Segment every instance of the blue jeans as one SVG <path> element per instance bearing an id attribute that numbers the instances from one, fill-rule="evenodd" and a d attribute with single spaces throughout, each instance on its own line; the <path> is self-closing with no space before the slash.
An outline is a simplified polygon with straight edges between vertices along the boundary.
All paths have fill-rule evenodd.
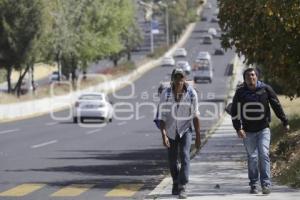
<path id="1" fill-rule="evenodd" d="M 246 133 L 246 137 L 244 140 L 244 146 L 245 146 L 248 158 L 248 176 L 250 181 L 249 185 L 252 186 L 257 186 L 257 181 L 260 179 L 261 186 L 267 186 L 267 187 L 271 185 L 270 162 L 269 154 L 270 138 L 270 128 L 266 128 L 262 130 L 257 132 L 248 132 Z"/>
<path id="2" fill-rule="evenodd" d="M 175 140 L 169 138 L 170 144 L 170 148 L 168 148 L 168 154 L 169 166 L 171 174 L 173 181 L 174 184 L 178 184 L 183 185 L 187 184 L 189 180 L 190 157 L 190 151 L 192 139 L 192 133 L 189 129 L 180 139 L 179 135 L 176 136 Z M 178 147 L 180 151 L 181 168 L 180 166 L 179 168 L 178 155 Z"/>

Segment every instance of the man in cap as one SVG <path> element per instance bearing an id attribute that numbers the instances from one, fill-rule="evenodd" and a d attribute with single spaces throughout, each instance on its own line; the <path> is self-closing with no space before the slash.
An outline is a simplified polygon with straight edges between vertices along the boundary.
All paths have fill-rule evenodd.
<path id="1" fill-rule="evenodd" d="M 186 74 L 180 67 L 173 70 L 171 77 L 171 87 L 167 88 L 162 91 L 159 107 L 160 130 L 162 135 L 163 145 L 167 148 L 168 152 L 169 167 L 173 181 L 172 194 L 175 195 L 179 195 L 180 200 L 187 198 L 186 185 L 189 180 L 190 156 L 190 151 L 192 140 L 192 121 L 194 126 L 196 134 L 195 146 L 198 150 L 201 146 L 200 131 L 200 125 L 198 105 L 198 97 L 195 89 L 186 83 Z M 180 155 L 181 167 L 179 166 L 178 157 L 178 148 Z"/>

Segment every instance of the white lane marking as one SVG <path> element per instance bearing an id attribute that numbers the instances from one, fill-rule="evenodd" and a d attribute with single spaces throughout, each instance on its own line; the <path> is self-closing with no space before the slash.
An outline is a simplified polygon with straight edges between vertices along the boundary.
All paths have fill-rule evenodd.
<path id="1" fill-rule="evenodd" d="M 120 126 L 124 125 L 128 122 L 120 122 L 116 125 Z"/>
<path id="2" fill-rule="evenodd" d="M 50 126 L 58 124 L 58 122 L 50 122 L 45 124 L 46 126 Z"/>
<path id="3" fill-rule="evenodd" d="M 52 144 L 57 143 L 57 140 L 54 140 L 50 141 L 43 143 L 35 145 L 32 145 L 31 148 L 34 148 L 32 149 L 41 147 Z"/>
<path id="4" fill-rule="evenodd" d="M 145 118 L 147 116 L 144 115 L 142 116 L 140 116 L 139 119 L 140 120 Z"/>
<path id="5" fill-rule="evenodd" d="M 88 135 L 96 133 L 101 131 L 101 129 L 97 129 L 93 130 L 86 132 L 86 135 Z"/>
<path id="6" fill-rule="evenodd" d="M 20 129 L 12 129 L 8 130 L 0 131 L 0 135 L 7 134 L 7 133 L 11 133 L 20 131 Z"/>

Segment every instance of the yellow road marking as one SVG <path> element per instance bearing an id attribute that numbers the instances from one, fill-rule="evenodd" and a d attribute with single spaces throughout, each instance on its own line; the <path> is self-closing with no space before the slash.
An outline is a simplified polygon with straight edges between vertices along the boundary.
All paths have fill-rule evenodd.
<path id="1" fill-rule="evenodd" d="M 112 190 L 105 195 L 107 197 L 130 197 L 134 195 L 143 185 L 144 184 L 121 184 L 117 186 Z"/>
<path id="2" fill-rule="evenodd" d="M 45 184 L 23 184 L 16 187 L 1 193 L 0 192 L 0 196 L 6 196 L 17 197 L 24 196 L 41 188 L 45 186 Z"/>
<path id="3" fill-rule="evenodd" d="M 72 184 L 72 185 L 65 187 L 58 191 L 52 194 L 51 196 L 56 197 L 62 197 L 62 196 L 66 197 L 71 197 L 78 196 L 88 190 L 94 186 L 93 184 Z"/>

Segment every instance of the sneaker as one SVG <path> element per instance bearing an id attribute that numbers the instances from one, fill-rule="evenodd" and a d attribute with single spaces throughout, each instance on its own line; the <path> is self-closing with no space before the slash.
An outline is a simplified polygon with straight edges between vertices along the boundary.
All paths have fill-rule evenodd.
<path id="1" fill-rule="evenodd" d="M 251 194 L 258 194 L 258 191 L 257 186 L 251 186 L 250 193 Z"/>
<path id="2" fill-rule="evenodd" d="M 172 191 L 172 195 L 179 195 L 178 186 L 178 184 L 173 184 Z"/>
<path id="3" fill-rule="evenodd" d="M 186 187 L 184 185 L 180 187 L 179 190 L 179 199 L 187 199 Z"/>
<path id="4" fill-rule="evenodd" d="M 270 194 L 271 192 L 271 190 L 269 186 L 263 186 L 262 189 L 262 194 Z"/>

